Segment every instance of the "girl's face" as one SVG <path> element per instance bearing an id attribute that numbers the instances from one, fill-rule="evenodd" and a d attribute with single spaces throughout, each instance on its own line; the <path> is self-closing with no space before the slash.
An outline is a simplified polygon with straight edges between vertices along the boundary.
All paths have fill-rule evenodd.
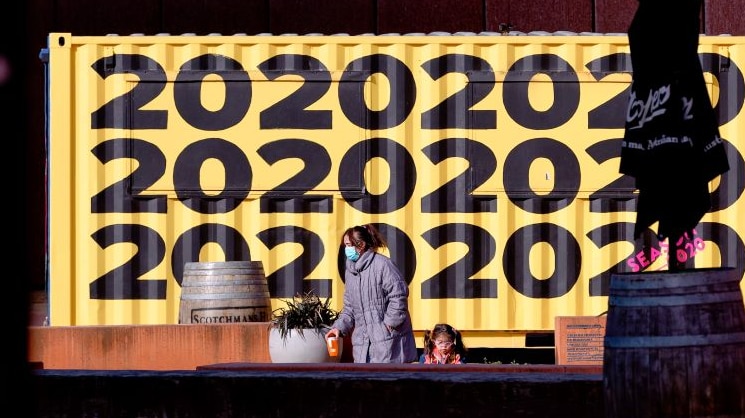
<path id="1" fill-rule="evenodd" d="M 433 339 L 433 343 L 442 354 L 447 355 L 452 351 L 454 342 L 448 334 L 440 334 Z"/>

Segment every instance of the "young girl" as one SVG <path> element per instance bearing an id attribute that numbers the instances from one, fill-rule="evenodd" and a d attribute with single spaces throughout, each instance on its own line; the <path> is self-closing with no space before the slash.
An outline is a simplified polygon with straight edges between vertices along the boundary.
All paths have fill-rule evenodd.
<path id="1" fill-rule="evenodd" d="M 431 331 L 428 330 L 424 332 L 424 351 L 419 360 L 419 363 L 428 364 L 465 364 L 467 349 L 463 343 L 461 335 L 458 331 L 448 324 L 442 323 L 435 325 Z"/>

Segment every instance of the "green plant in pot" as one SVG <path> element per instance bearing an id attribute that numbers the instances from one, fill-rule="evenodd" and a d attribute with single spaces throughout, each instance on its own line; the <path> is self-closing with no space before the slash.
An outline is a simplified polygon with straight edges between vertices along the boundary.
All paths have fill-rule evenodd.
<path id="1" fill-rule="evenodd" d="M 334 357 L 329 356 L 326 345 L 325 335 L 338 316 L 339 312 L 331 307 L 329 298 L 324 300 L 310 290 L 291 299 L 281 301 L 286 305 L 273 310 L 269 332 L 269 353 L 273 363 L 297 363 L 338 362 L 341 355 L 341 343 L 339 355 Z"/>

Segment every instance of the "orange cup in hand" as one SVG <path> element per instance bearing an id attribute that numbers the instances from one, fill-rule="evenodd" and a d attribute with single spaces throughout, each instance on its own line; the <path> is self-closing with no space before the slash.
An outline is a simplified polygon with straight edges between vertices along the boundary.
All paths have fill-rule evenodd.
<path id="1" fill-rule="evenodd" d="M 337 337 L 330 337 L 326 339 L 328 352 L 331 357 L 335 357 L 339 355 L 339 341 Z"/>

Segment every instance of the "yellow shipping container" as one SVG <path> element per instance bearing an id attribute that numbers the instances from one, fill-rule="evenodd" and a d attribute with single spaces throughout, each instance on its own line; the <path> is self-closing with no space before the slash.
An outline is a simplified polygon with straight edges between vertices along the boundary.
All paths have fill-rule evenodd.
<path id="1" fill-rule="evenodd" d="M 440 321 L 455 325 L 474 347 L 520 347 L 527 332 L 553 330 L 555 317 L 597 315 L 605 312 L 611 273 L 665 268 L 665 243 L 652 240 L 662 257 L 645 261 L 632 236 L 636 197 L 632 178 L 617 173 L 631 70 L 626 36 L 78 36 L 52 32 L 48 47 L 49 274 L 50 325 L 177 324 L 184 263 L 193 261 L 262 260 L 273 304 L 311 288 L 341 309 L 342 282 L 340 236 L 348 226 L 374 222 L 389 240 L 389 253 L 408 280 L 414 328 L 419 332 Z M 734 267 L 745 271 L 745 197 L 745 139 L 744 88 L 745 37 L 701 37 L 699 50 L 732 168 L 711 185 L 715 206 L 690 235 L 685 256 L 693 267 Z"/>

